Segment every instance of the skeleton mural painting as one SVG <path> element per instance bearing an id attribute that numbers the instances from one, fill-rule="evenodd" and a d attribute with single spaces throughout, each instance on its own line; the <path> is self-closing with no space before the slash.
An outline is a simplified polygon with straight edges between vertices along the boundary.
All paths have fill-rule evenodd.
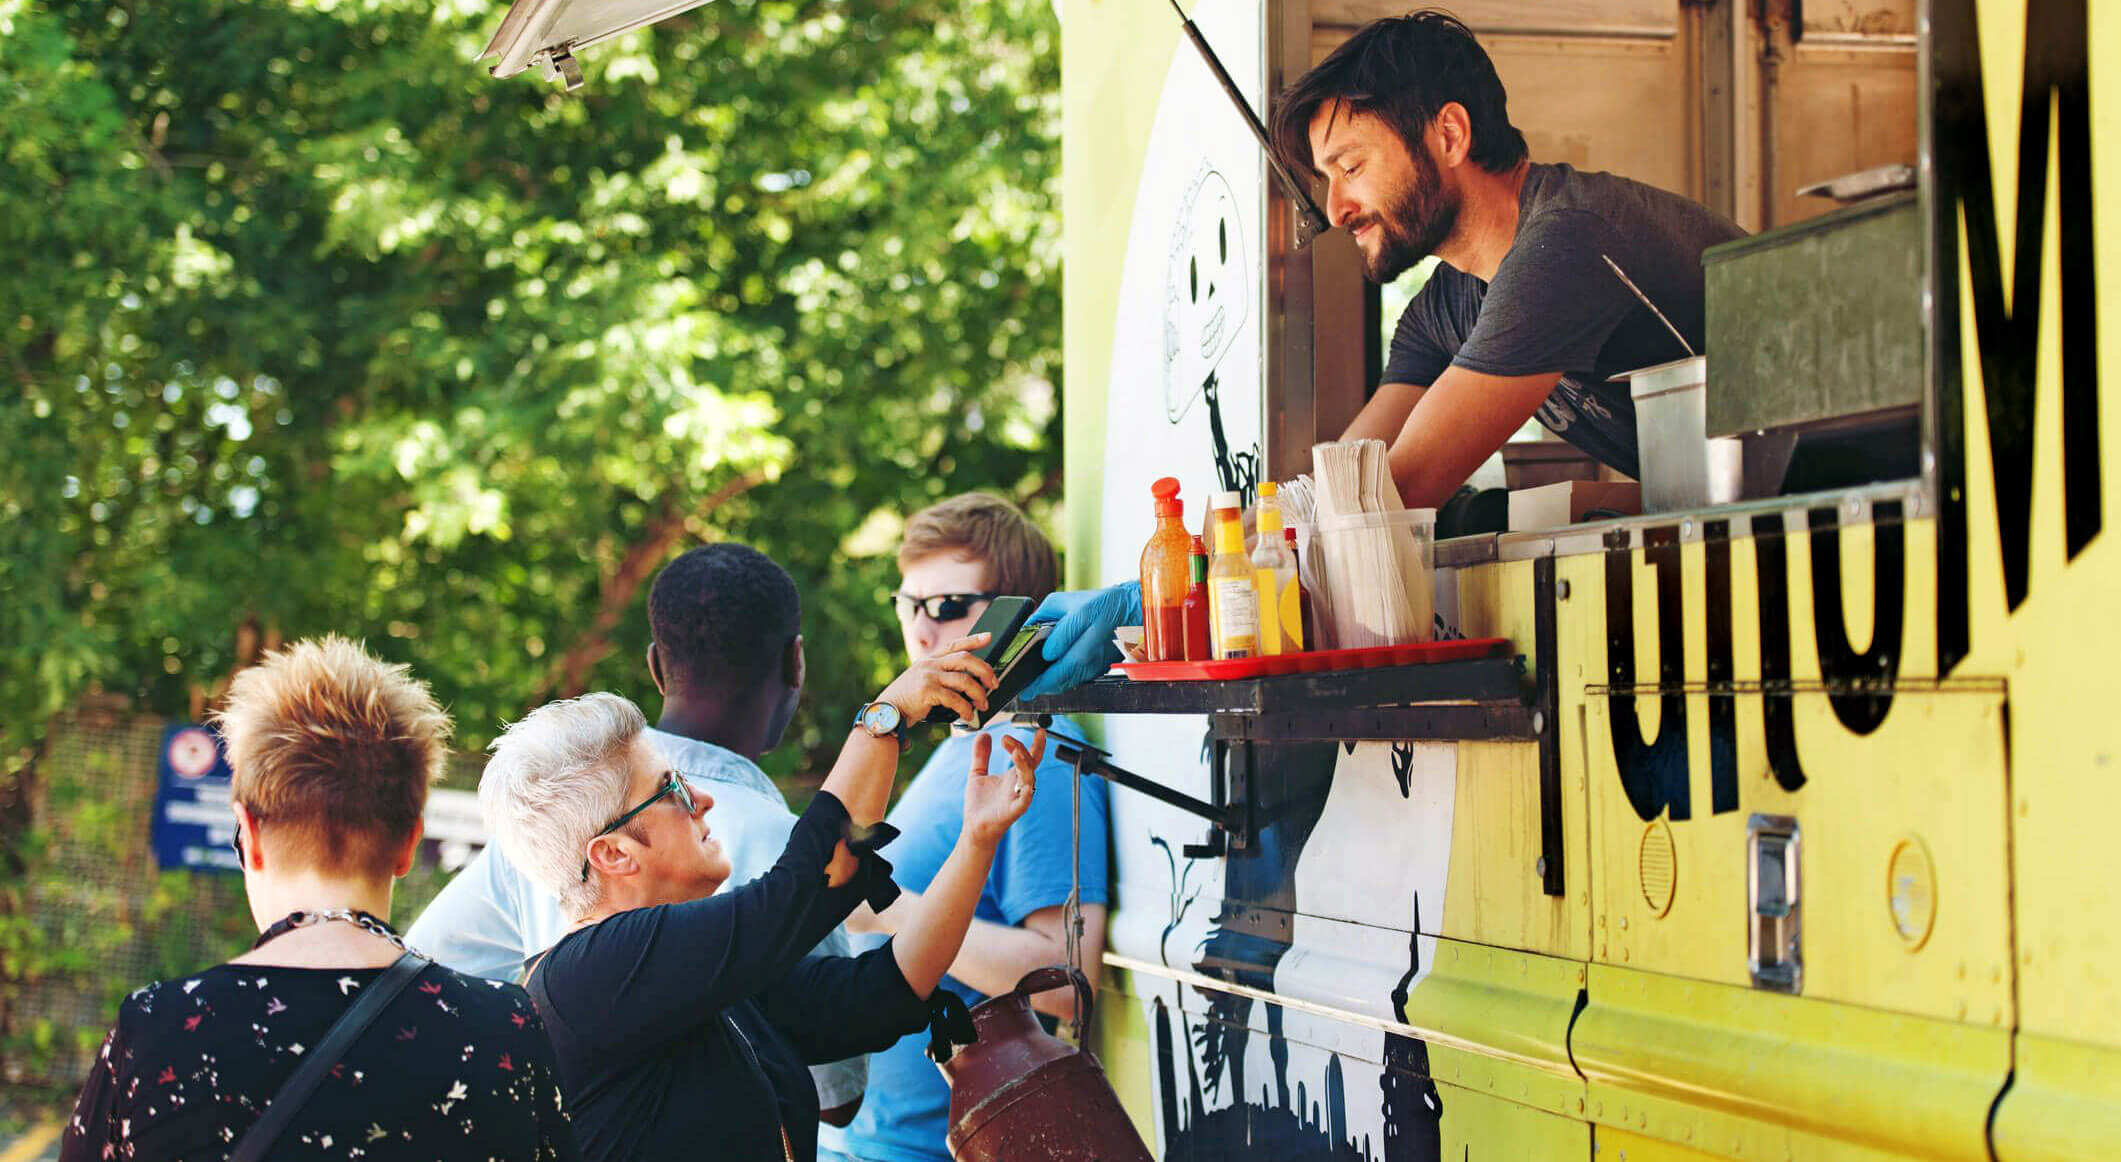
<path id="1" fill-rule="evenodd" d="M 1260 748 L 1251 773 L 1265 812 L 1246 845 L 1201 855 L 1199 819 L 1139 795 L 1116 793 L 1112 808 L 1121 902 L 1110 936 L 1113 951 L 1170 972 L 1137 975 L 1127 988 L 1156 1059 L 1141 1104 L 1158 1112 L 1158 1155 L 1171 1160 L 1254 1155 L 1293 1159 L 1408 1160 L 1437 1158 L 1440 1110 L 1421 1041 L 1377 1032 L 1350 1043 L 1308 1014 L 1195 982 L 1202 977 L 1248 991 L 1322 995 L 1336 948 L 1380 966 L 1362 1001 L 1374 1018 L 1399 1021 L 1435 938 L 1407 934 L 1419 897 L 1432 924 L 1443 909 L 1454 767 L 1435 755 L 1394 754 L 1389 745 L 1316 743 Z M 1111 318 L 1095 581 L 1130 578 L 1152 525 L 1148 485 L 1161 476 L 1179 477 L 1189 525 L 1199 528 L 1211 492 L 1232 489 L 1250 499 L 1262 475 L 1266 355 L 1264 246 L 1267 178 L 1262 152 L 1191 45 L 1174 46 L 1141 163 Z M 1102 740 L 1120 763 L 1197 796 L 1206 796 L 1213 761 L 1235 761 L 1200 745 L 1206 721 L 1110 715 Z M 1255 106 L 1263 97 L 1262 0 L 1203 0 L 1189 12 Z M 1434 850 L 1418 858 L 1377 848 L 1376 812 L 1421 812 L 1411 833 Z M 1349 933 L 1390 935 L 1390 945 L 1349 950 Z M 1363 917 L 1359 926 L 1314 919 L 1321 916 Z"/>
<path id="2" fill-rule="evenodd" d="M 1259 444 L 1232 452 L 1224 423 L 1218 369 L 1222 358 L 1231 351 L 1248 316 L 1256 273 L 1248 260 L 1245 231 L 1229 181 L 1205 161 L 1180 206 L 1167 273 L 1164 321 L 1164 394 L 1167 419 L 1179 425 L 1197 398 L 1205 403 L 1217 484 L 1221 489 L 1240 491 L 1249 501 L 1260 472 Z"/>

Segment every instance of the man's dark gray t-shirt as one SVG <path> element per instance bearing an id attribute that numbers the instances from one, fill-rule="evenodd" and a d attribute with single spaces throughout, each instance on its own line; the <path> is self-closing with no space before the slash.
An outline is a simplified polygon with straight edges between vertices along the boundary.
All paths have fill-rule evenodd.
<path id="1" fill-rule="evenodd" d="M 1701 251 L 1744 234 L 1739 227 L 1689 199 L 1607 173 L 1583 173 L 1567 165 L 1532 164 L 1521 189 L 1517 233 L 1491 284 L 1441 263 L 1398 321 L 1382 382 L 1430 387 L 1449 365 L 1503 377 L 1562 372 L 1562 378 L 1536 415 L 1544 426 L 1608 465 L 1631 475 L 1639 475 L 1633 407 L 1625 384 L 1608 383 L 1610 375 L 1683 358 L 1687 350 L 1613 272 L 1609 256 L 1699 352 L 1703 349 L 1704 301 Z"/>

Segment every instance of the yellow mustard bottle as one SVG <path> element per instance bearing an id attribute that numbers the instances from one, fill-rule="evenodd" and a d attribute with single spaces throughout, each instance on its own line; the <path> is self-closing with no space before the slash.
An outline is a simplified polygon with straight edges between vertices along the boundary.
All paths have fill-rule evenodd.
<path id="1" fill-rule="evenodd" d="M 1267 655 L 1301 652 L 1305 647 L 1302 637 L 1299 588 L 1296 561 L 1285 545 L 1277 485 L 1270 481 L 1260 483 L 1256 526 L 1256 547 L 1251 556 L 1258 601 L 1260 654 Z"/>
<path id="2" fill-rule="evenodd" d="M 1212 522 L 1214 542 L 1208 577 L 1209 618 L 1214 657 L 1219 660 L 1252 657 L 1258 652 L 1260 612 L 1252 562 L 1245 550 L 1241 513 L 1241 495 L 1233 490 L 1214 495 Z"/>

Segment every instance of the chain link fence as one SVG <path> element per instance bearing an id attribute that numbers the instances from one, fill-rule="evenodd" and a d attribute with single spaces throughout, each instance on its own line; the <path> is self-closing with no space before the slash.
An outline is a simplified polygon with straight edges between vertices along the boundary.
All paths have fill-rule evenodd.
<path id="1" fill-rule="evenodd" d="M 6 837 L 26 871 L 15 884 L 0 884 L 0 1081 L 10 1085 L 78 1086 L 126 994 L 150 981 L 188 975 L 240 953 L 256 935 L 239 874 L 158 868 L 150 840 L 165 719 L 131 713 L 119 703 L 84 705 L 52 723 L 45 747 L 30 773 L 30 826 L 25 834 Z M 407 926 L 475 848 L 458 839 L 425 841 L 414 871 L 398 883 L 391 920 Z M 442 786 L 475 790 L 483 755 L 457 755 Z"/>

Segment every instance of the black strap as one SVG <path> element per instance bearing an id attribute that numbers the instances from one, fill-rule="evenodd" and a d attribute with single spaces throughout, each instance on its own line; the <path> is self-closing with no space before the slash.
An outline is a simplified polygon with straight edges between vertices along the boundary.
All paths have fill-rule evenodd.
<path id="1" fill-rule="evenodd" d="M 864 828 L 849 823 L 844 842 L 859 861 L 854 884 L 873 911 L 880 913 L 890 907 L 902 893 L 893 878 L 893 865 L 876 850 L 895 840 L 901 834 L 897 828 L 887 822 L 877 822 Z"/>
<path id="2" fill-rule="evenodd" d="M 262 1162 L 322 1081 L 381 1013 L 430 962 L 427 958 L 408 951 L 358 994 L 354 1002 L 329 1029 L 321 1042 L 306 1054 L 301 1063 L 280 1087 L 257 1122 L 248 1130 L 228 1158 L 228 1162 Z"/>
<path id="3" fill-rule="evenodd" d="M 948 1061 L 958 1046 L 970 1045 L 978 1042 L 978 1033 L 965 1002 L 957 993 L 938 985 L 927 1001 L 930 1021 L 930 1041 L 925 1054 L 939 1065 Z"/>

